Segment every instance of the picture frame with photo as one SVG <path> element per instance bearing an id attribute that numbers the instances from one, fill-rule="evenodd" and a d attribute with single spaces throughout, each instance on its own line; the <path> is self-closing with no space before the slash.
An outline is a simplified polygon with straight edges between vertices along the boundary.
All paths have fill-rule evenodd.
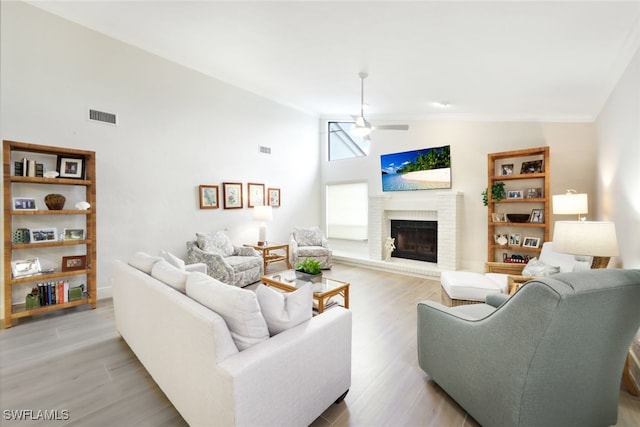
<path id="1" fill-rule="evenodd" d="M 522 163 L 520 173 L 522 174 L 526 174 L 539 173 L 543 172 L 543 160 L 534 160 L 532 161 L 526 161 Z"/>
<path id="2" fill-rule="evenodd" d="M 13 210 L 20 211 L 33 211 L 37 210 L 37 207 L 35 198 L 15 197 L 13 199 Z"/>
<path id="3" fill-rule="evenodd" d="M 14 278 L 30 276 L 35 275 L 40 273 L 41 271 L 40 263 L 38 258 L 28 258 L 26 259 L 11 261 L 11 267 L 12 275 Z"/>
<path id="4" fill-rule="evenodd" d="M 506 213 L 492 213 L 492 222 L 507 222 L 507 220 Z"/>
<path id="5" fill-rule="evenodd" d="M 533 209 L 530 216 L 529 221 L 531 223 L 544 223 L 544 209 Z"/>
<path id="6" fill-rule="evenodd" d="M 70 271 L 83 270 L 87 268 L 87 259 L 86 255 L 76 255 L 74 256 L 63 256 L 62 259 L 61 271 L 65 272 L 66 271 Z"/>
<path id="7" fill-rule="evenodd" d="M 242 188 L 242 183 L 230 182 L 223 182 L 223 209 L 243 209 Z"/>
<path id="8" fill-rule="evenodd" d="M 524 237 L 522 244 L 522 247 L 533 248 L 539 248 L 540 244 L 540 238 L 536 237 Z"/>
<path id="9" fill-rule="evenodd" d="M 200 209 L 215 209 L 219 208 L 219 187 L 216 185 L 199 185 L 199 193 Z"/>
<path id="10" fill-rule="evenodd" d="M 543 192 L 542 188 L 528 188 L 526 192 L 526 197 L 527 199 L 538 198 L 542 198 L 543 196 Z"/>
<path id="11" fill-rule="evenodd" d="M 265 185 L 258 183 L 248 183 L 248 207 L 251 208 L 257 206 L 261 206 L 265 204 Z"/>
<path id="12" fill-rule="evenodd" d="M 520 190 L 507 190 L 507 199 L 523 199 L 523 190 L 519 189 Z"/>
<path id="13" fill-rule="evenodd" d="M 49 228 L 30 229 L 30 243 L 36 243 L 54 242 L 58 240 L 57 233 L 57 229 L 54 227 L 47 227 Z"/>
<path id="14" fill-rule="evenodd" d="M 268 188 L 267 191 L 268 205 L 274 207 L 280 207 L 281 202 L 280 195 L 280 188 Z"/>
<path id="15" fill-rule="evenodd" d="M 502 164 L 501 167 L 501 175 L 505 176 L 512 175 L 513 173 L 514 168 L 514 164 L 512 163 L 508 164 Z"/>
<path id="16" fill-rule="evenodd" d="M 62 156 L 58 156 L 57 161 L 57 167 L 59 174 L 59 178 L 84 179 L 84 158 Z"/>
<path id="17" fill-rule="evenodd" d="M 84 240 L 85 238 L 85 230 L 83 229 L 78 229 L 64 228 L 63 231 L 63 240 L 66 241 L 75 241 Z"/>
<path id="18" fill-rule="evenodd" d="M 520 246 L 521 244 L 521 234 L 519 233 L 513 233 L 509 235 L 509 245 L 512 246 Z"/>

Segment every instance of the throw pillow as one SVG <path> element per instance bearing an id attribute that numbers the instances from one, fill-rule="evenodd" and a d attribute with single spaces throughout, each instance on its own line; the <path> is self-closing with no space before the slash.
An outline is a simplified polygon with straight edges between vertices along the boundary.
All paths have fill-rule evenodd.
<path id="1" fill-rule="evenodd" d="M 164 260 L 162 260 L 155 263 L 151 272 L 151 276 L 157 279 L 179 291 L 185 294 L 186 281 L 189 274 L 185 270 L 180 270 Z"/>
<path id="2" fill-rule="evenodd" d="M 257 298 L 271 336 L 273 336 L 279 333 L 295 326 L 311 318 L 313 302 L 312 298 L 313 288 L 313 283 L 308 283 L 295 291 L 288 293 L 278 291 L 262 284 L 258 285 L 256 292 Z"/>
<path id="3" fill-rule="evenodd" d="M 186 284 L 186 295 L 219 314 L 225 321 L 230 331 L 232 337 L 237 347 L 241 351 L 269 338 L 269 331 L 257 300 L 256 294 L 252 291 L 225 284 L 200 272 L 189 273 Z"/>
<path id="4" fill-rule="evenodd" d="M 164 250 L 160 250 L 160 256 L 167 262 L 180 270 L 185 270 L 185 262 L 181 259 L 170 253 Z"/>
<path id="5" fill-rule="evenodd" d="M 319 227 L 295 227 L 294 230 L 294 235 L 295 239 L 299 246 L 322 246 L 322 234 Z"/>
<path id="6" fill-rule="evenodd" d="M 543 277 L 549 276 L 560 272 L 560 268 L 556 266 L 552 266 L 548 265 L 541 261 L 536 258 L 532 258 L 527 264 L 522 271 L 522 276 Z"/>
<path id="7" fill-rule="evenodd" d="M 151 274 L 152 269 L 155 263 L 162 260 L 162 258 L 149 255 L 143 252 L 137 252 L 129 260 L 128 264 L 135 268 L 139 269 L 147 274 Z"/>
<path id="8" fill-rule="evenodd" d="M 220 255 L 226 257 L 233 255 L 234 251 L 233 245 L 224 232 L 219 231 L 212 234 L 202 233 L 196 233 L 197 239 L 197 244 L 200 249 L 204 251 Z"/>

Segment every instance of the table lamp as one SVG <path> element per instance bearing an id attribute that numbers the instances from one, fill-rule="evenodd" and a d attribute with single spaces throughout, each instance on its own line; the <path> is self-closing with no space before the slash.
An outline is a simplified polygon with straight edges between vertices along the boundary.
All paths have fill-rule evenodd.
<path id="1" fill-rule="evenodd" d="M 272 207 L 265 205 L 254 206 L 253 216 L 254 220 L 261 221 L 259 231 L 258 246 L 264 246 L 267 242 L 266 237 L 267 233 L 266 226 L 266 221 L 270 221 L 272 218 Z"/>
<path id="2" fill-rule="evenodd" d="M 577 194 L 576 190 L 568 189 L 565 194 L 552 196 L 552 205 L 554 214 L 573 214 L 577 215 L 577 220 L 579 221 L 583 220 L 582 214 L 586 215 L 588 212 L 588 197 L 586 193 Z"/>
<path id="3" fill-rule="evenodd" d="M 596 221 L 556 221 L 555 224 L 553 238 L 553 248 L 555 252 L 567 253 L 579 256 L 593 256 L 591 267 L 593 269 L 607 267 L 611 256 L 618 256 L 618 249 L 615 226 L 614 222 Z"/>

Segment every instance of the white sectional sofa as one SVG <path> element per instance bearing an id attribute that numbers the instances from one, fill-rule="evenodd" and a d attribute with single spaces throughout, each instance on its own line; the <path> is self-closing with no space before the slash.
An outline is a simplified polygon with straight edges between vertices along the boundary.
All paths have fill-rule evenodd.
<path id="1" fill-rule="evenodd" d="M 227 317 L 246 301 L 255 308 L 251 295 L 253 291 L 225 285 L 202 273 L 180 271 L 158 258 L 138 253 L 132 265 L 119 261 L 113 261 L 111 281 L 117 330 L 174 406 L 191 426 L 307 426 L 333 404 L 342 399 L 350 387 L 352 318 L 349 310 L 337 307 L 272 336 L 267 336 L 249 344 L 248 348 L 239 350 L 238 331 L 232 332 L 229 327 L 238 328 L 238 322 Z M 219 300 L 229 302 L 221 315 L 187 295 L 209 293 L 209 301 L 217 301 L 216 291 L 222 295 Z M 257 315 L 255 311 L 239 315 L 253 316 Z M 242 323 L 248 319 L 238 319 Z"/>

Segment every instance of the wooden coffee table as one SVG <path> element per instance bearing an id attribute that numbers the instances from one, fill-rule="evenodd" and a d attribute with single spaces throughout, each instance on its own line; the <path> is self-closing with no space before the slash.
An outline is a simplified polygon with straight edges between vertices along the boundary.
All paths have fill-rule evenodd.
<path id="1" fill-rule="evenodd" d="M 342 307 L 349 308 L 349 283 L 343 282 L 328 278 L 323 276 L 319 281 L 313 284 L 313 298 L 317 303 L 317 307 L 318 313 L 322 313 L 326 309 L 325 305 L 328 299 L 334 296 L 342 296 L 344 303 Z M 288 292 L 292 292 L 310 282 L 298 279 L 290 280 L 285 280 L 290 277 L 295 277 L 295 270 L 287 270 L 276 273 L 265 275 L 261 278 L 263 284 Z"/>

